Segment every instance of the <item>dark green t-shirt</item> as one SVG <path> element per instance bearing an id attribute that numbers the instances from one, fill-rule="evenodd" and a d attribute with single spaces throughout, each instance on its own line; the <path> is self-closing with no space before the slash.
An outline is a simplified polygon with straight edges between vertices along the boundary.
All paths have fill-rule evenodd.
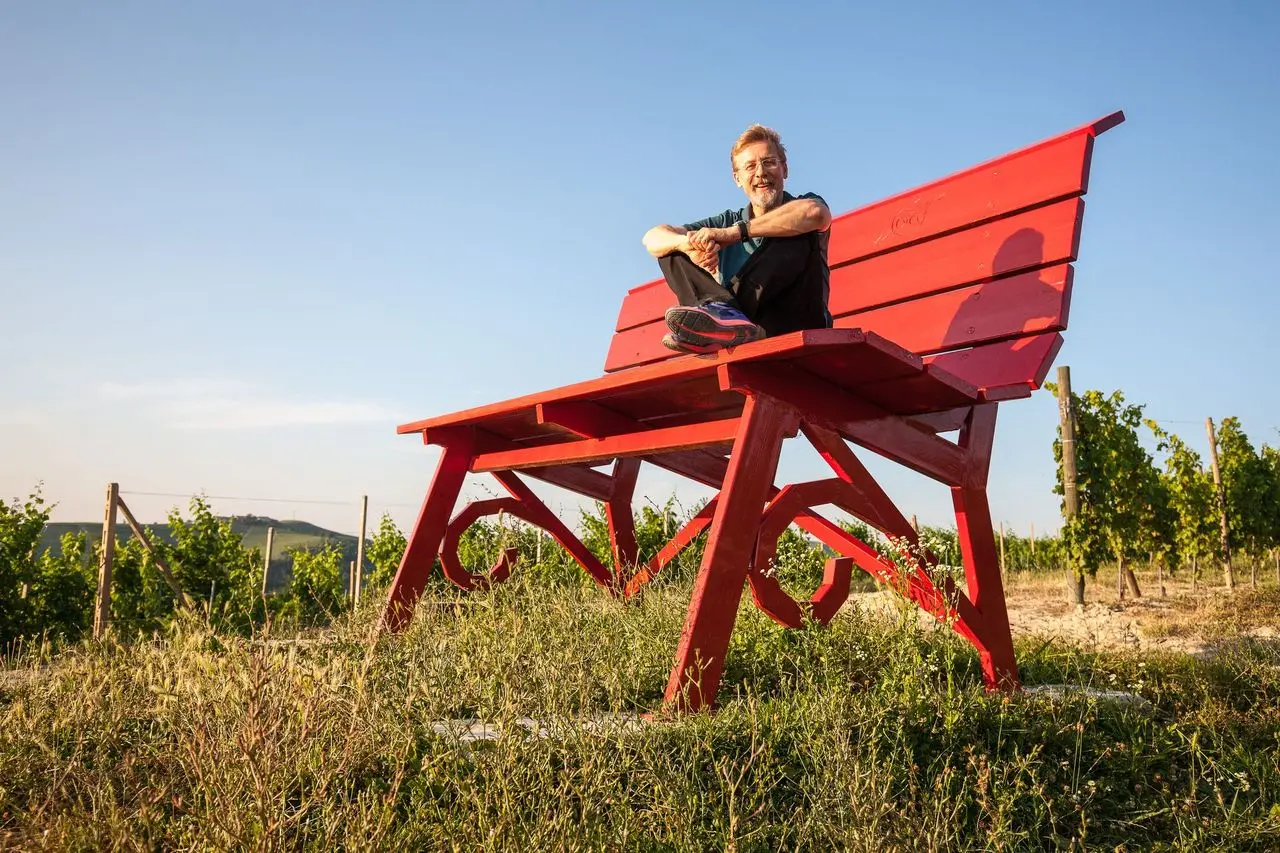
<path id="1" fill-rule="evenodd" d="M 768 238 L 754 237 L 723 248 L 719 252 L 719 273 L 717 277 L 721 284 L 729 284 L 753 252 Z M 740 221 L 752 219 L 752 208 L 749 204 L 739 210 L 730 210 L 684 225 L 687 230 L 692 231 L 705 227 L 720 228 L 732 226 Z M 820 196 L 814 193 L 806 193 L 795 197 L 784 191 L 782 204 L 798 199 L 815 199 L 826 203 Z M 828 233 L 824 232 L 821 236 L 823 253 L 825 258 Z"/>

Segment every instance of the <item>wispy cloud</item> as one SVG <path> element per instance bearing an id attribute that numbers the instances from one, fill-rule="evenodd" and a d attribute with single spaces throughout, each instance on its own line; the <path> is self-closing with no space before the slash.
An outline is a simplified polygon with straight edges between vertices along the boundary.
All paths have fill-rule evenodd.
<path id="1" fill-rule="evenodd" d="M 166 426 L 178 429 L 205 430 L 230 430 L 393 422 L 402 420 L 400 413 L 376 402 L 357 400 L 304 400 L 284 398 L 276 392 L 240 380 L 197 378 L 189 380 L 129 383 L 107 382 L 99 385 L 99 394 L 106 399 L 127 402 L 153 417 Z"/>
<path id="2" fill-rule="evenodd" d="M 99 383 L 98 390 L 100 395 L 109 399 L 124 400 L 146 400 L 157 401 L 234 396 L 240 396 L 253 393 L 255 388 L 248 382 L 228 378 L 200 377 L 176 380 L 148 381 L 125 383 L 110 381 Z"/>

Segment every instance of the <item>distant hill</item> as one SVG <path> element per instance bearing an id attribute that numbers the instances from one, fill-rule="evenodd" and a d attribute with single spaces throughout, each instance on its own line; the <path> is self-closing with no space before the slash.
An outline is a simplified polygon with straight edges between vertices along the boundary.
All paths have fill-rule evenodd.
<path id="1" fill-rule="evenodd" d="M 230 517 L 232 530 L 241 536 L 245 547 L 265 552 L 268 528 L 275 527 L 272 558 L 267 587 L 274 589 L 287 584 L 291 575 L 292 565 L 288 552 L 295 549 L 317 550 L 332 542 L 341 548 L 345 564 L 356 559 L 357 537 L 328 530 L 307 522 L 294 520 L 283 521 L 261 516 L 246 515 Z M 92 543 L 101 537 L 102 522 L 51 522 L 46 525 L 41 538 L 40 549 L 57 548 L 62 536 L 68 533 L 85 532 Z M 143 525 L 144 531 L 164 541 L 173 542 L 169 526 L 165 524 Z M 117 539 L 122 542 L 134 537 L 127 524 L 119 523 L 116 528 Z"/>

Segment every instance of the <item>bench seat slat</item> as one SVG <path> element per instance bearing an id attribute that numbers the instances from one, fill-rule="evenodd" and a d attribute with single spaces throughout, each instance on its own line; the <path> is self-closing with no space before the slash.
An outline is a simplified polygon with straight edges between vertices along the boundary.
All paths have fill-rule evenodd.
<path id="1" fill-rule="evenodd" d="M 705 357 L 688 357 L 501 403 L 399 426 L 400 433 L 425 432 L 429 442 L 433 436 L 446 437 L 460 428 L 476 427 L 523 448 L 536 448 L 578 439 L 554 422 L 539 422 L 537 405 L 588 399 L 600 406 L 635 420 L 647 429 L 663 429 L 730 419 L 740 415 L 743 400 L 737 392 L 722 389 L 717 371 L 722 364 L 789 362 L 858 395 L 865 388 L 887 415 L 905 415 L 977 401 L 978 389 L 962 378 L 952 375 L 943 368 L 926 366 L 921 358 L 876 335 L 856 330 L 826 329 L 799 332 L 750 344 Z M 545 464 L 555 456 L 555 452 L 535 456 Z M 667 396 L 672 388 L 681 388 L 674 401 Z"/>
<path id="2" fill-rule="evenodd" d="M 430 428 L 473 424 L 526 410 L 536 424 L 536 404 L 577 399 L 599 400 L 619 392 L 632 392 L 644 389 L 665 389 L 670 383 L 714 375 L 719 364 L 747 358 L 754 360 L 791 359 L 800 348 L 813 356 L 829 350 L 838 350 L 867 341 L 868 336 L 854 330 L 821 329 L 804 331 L 755 342 L 745 353 L 743 347 L 722 351 L 707 357 L 684 359 L 637 368 L 624 374 L 611 374 L 549 390 L 399 425 L 397 434 L 418 433 Z"/>
<path id="3" fill-rule="evenodd" d="M 906 415 L 921 414 L 974 403 L 979 399 L 979 392 L 976 386 L 952 375 L 943 368 L 926 370 L 915 376 L 857 385 L 858 396 L 887 410 Z"/>
<path id="4" fill-rule="evenodd" d="M 495 423 L 527 423 L 537 428 L 536 404 L 570 400 L 594 400 L 618 409 L 616 399 L 640 395 L 665 396 L 670 388 L 685 382 L 705 381 L 714 385 L 717 366 L 741 360 L 763 361 L 790 360 L 803 351 L 804 358 L 820 358 L 829 352 L 845 358 L 849 349 L 866 348 L 874 354 L 866 356 L 888 364 L 905 358 L 916 372 L 924 368 L 920 358 L 876 336 L 849 329 L 818 329 L 798 332 L 754 342 L 750 346 L 727 349 L 710 356 L 680 358 L 642 367 L 496 403 L 402 424 L 397 427 L 397 434 L 417 433 L 437 428 Z M 696 397 L 696 388 L 684 392 Z M 630 416 L 641 417 L 637 413 L 627 412 Z"/>
<path id="5" fill-rule="evenodd" d="M 676 355 L 662 345 L 661 340 L 667 329 L 664 321 L 658 320 L 647 325 L 616 334 L 612 338 L 605 369 L 607 373 L 615 373 L 625 367 L 657 363 L 671 359 Z M 851 350 L 834 357 L 858 360 L 849 367 L 857 370 L 863 375 L 878 380 L 902 373 L 905 364 L 914 364 L 917 371 L 923 364 L 907 350 L 890 341 L 880 341 L 878 345 L 855 351 Z M 791 336 L 785 335 L 771 340 L 781 340 Z"/>
<path id="6" fill-rule="evenodd" d="M 659 421 L 692 413 L 710 412 L 740 407 L 739 395 L 720 389 L 712 373 L 705 373 L 693 378 L 674 382 L 659 388 L 622 389 L 609 394 L 600 395 L 595 401 L 601 405 L 640 423 Z"/>

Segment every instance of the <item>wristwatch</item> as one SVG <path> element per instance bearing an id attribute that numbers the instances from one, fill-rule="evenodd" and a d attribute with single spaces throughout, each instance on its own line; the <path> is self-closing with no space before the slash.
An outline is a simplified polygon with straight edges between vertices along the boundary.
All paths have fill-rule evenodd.
<path id="1" fill-rule="evenodd" d="M 748 226 L 748 221 L 744 219 L 737 221 L 737 226 L 741 241 L 744 242 L 749 239 Z"/>

